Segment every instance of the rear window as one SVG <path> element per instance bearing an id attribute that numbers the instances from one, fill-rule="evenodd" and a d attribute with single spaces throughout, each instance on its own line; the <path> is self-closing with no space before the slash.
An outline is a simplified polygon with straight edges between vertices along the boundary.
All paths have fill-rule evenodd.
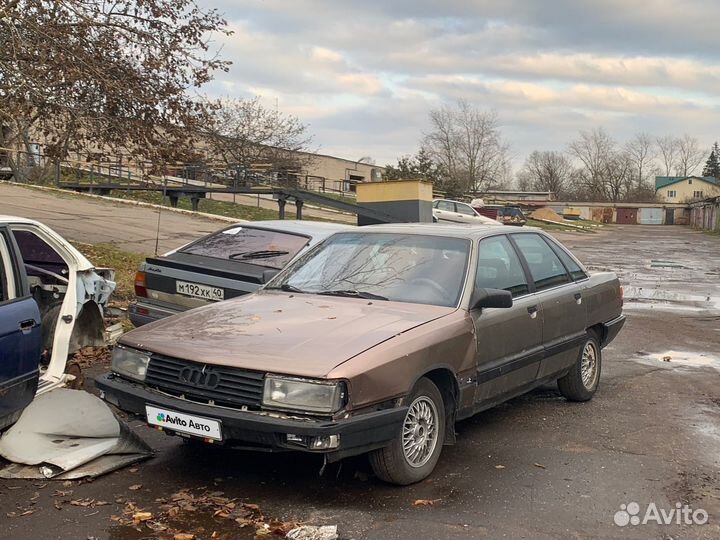
<path id="1" fill-rule="evenodd" d="M 277 269 L 281 269 L 300 251 L 309 243 L 308 237 L 276 231 L 248 227 L 234 226 L 202 238 L 180 250 L 181 253 L 238 261 Z"/>

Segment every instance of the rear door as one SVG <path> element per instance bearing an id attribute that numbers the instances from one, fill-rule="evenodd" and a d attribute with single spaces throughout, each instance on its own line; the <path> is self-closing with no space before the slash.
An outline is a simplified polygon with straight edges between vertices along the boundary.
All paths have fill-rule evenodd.
<path id="1" fill-rule="evenodd" d="M 582 300 L 584 272 L 572 261 L 580 272 L 575 279 L 559 255 L 559 246 L 543 235 L 535 233 L 515 233 L 511 237 L 527 264 L 536 291 L 534 296 L 541 309 L 543 322 L 542 338 L 544 349 L 544 358 L 537 378 L 544 378 L 566 368 L 575 362 L 579 348 L 585 337 L 587 322 L 586 310 Z M 569 261 L 573 260 L 566 253 L 564 257 Z"/>
<path id="2" fill-rule="evenodd" d="M 444 200 L 439 200 L 435 202 L 434 213 L 435 217 L 441 222 L 456 222 L 460 221 L 459 216 L 456 211 L 455 202 Z"/>
<path id="3" fill-rule="evenodd" d="M 542 316 L 536 298 L 531 294 L 526 272 L 513 246 L 506 235 L 498 235 L 482 239 L 479 244 L 478 259 L 475 281 L 475 288 L 491 288 L 507 290 L 513 294 L 513 306 L 509 308 L 487 308 L 470 312 L 476 326 L 477 351 L 477 380 L 476 401 L 496 401 L 520 392 L 535 381 L 543 354 L 542 335 Z"/>
<path id="4" fill-rule="evenodd" d="M 28 291 L 28 287 L 22 271 L 14 244 L 7 228 L 0 226 L 0 429 L 6 427 L 14 418 L 33 398 L 38 384 L 40 353 L 40 314 L 37 304 Z"/>

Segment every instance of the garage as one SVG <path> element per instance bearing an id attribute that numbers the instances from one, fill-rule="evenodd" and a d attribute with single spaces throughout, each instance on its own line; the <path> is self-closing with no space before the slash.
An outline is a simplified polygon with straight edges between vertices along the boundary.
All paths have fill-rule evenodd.
<path id="1" fill-rule="evenodd" d="M 638 224 L 638 208 L 617 208 L 617 213 L 616 224 Z"/>
<path id="2" fill-rule="evenodd" d="M 663 213 L 662 208 L 641 208 L 639 212 L 639 223 L 645 225 L 661 225 L 662 223 Z"/>

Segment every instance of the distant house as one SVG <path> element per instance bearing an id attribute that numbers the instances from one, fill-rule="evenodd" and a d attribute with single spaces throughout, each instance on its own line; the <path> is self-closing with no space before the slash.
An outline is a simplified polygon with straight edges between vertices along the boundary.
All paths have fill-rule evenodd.
<path id="1" fill-rule="evenodd" d="M 667 202 L 682 203 L 701 200 L 709 197 L 720 196 L 720 181 L 716 178 L 712 177 L 690 176 L 656 176 L 655 181 L 655 187 L 656 193 L 660 199 Z"/>

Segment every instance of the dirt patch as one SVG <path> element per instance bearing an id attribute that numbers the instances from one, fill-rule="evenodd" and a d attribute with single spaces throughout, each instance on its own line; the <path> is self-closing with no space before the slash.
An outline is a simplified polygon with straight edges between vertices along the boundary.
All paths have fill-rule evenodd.
<path id="1" fill-rule="evenodd" d="M 531 213 L 530 216 L 535 219 L 542 220 L 542 219 L 547 220 L 559 222 L 563 223 L 564 218 L 549 208 L 544 207 L 536 210 Z"/>

